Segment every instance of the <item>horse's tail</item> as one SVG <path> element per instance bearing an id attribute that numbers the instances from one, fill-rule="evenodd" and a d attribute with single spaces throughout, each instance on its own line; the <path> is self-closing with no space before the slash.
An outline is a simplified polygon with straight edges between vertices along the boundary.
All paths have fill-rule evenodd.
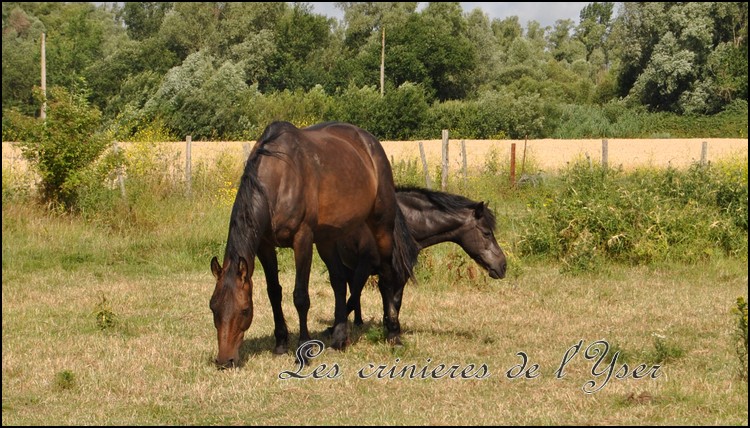
<path id="1" fill-rule="evenodd" d="M 394 231 L 393 235 L 394 239 L 394 248 L 392 260 L 392 264 L 396 274 L 401 284 L 405 284 L 410 279 L 416 281 L 414 274 L 414 267 L 417 263 L 419 251 L 417 244 L 412 236 L 400 207 L 396 204 L 396 214 Z"/>

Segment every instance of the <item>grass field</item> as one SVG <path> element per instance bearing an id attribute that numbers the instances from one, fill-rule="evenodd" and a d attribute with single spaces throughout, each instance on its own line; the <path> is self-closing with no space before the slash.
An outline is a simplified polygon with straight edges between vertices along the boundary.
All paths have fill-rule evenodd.
<path id="1" fill-rule="evenodd" d="M 735 317 L 729 312 L 738 296 L 747 298 L 748 270 L 745 261 L 717 257 L 701 265 L 610 266 L 605 274 L 565 276 L 553 262 L 511 259 L 509 278 L 491 281 L 451 243 L 424 250 L 417 273 L 419 284 L 407 284 L 401 319 L 405 346 L 392 349 L 382 339 L 379 294 L 369 285 L 363 295 L 365 326 L 352 328 L 353 345 L 343 352 L 326 349 L 311 365 L 327 364 L 328 375 L 336 364 L 338 378 L 280 380 L 280 373 L 298 369 L 293 355 L 273 357 L 272 319 L 262 274 L 254 273 L 255 318 L 241 349 L 243 368 L 218 372 L 212 363 L 218 347 L 208 303 L 213 287 L 208 258 L 222 253 L 230 207 L 187 204 L 167 211 L 149 227 L 115 228 L 43 211 L 31 204 L 3 204 L 2 309 L 2 425 L 253 424 L 309 425 L 314 424 L 566 424 L 570 425 L 649 424 L 748 424 L 748 384 L 739 377 L 739 362 L 735 348 Z M 323 332 L 332 321 L 333 299 L 323 265 L 316 259 L 312 268 L 310 326 L 313 337 L 329 343 Z M 291 296 L 292 275 L 290 250 L 281 250 L 284 307 L 294 344 L 298 327 Z M 383 373 L 414 365 L 417 372 L 438 369 L 436 379 L 378 378 L 371 369 L 384 365 Z M 496 207 L 499 223 L 497 234 L 501 243 L 512 240 L 516 208 L 512 204 Z M 438 370 L 441 363 L 481 376 L 468 365 L 487 366 L 484 379 L 453 379 Z M 613 347 L 600 365 L 584 357 L 585 348 L 601 339 Z M 528 355 L 527 369 L 538 363 L 537 377 L 510 379 L 519 372 L 520 351 Z M 656 378 L 633 379 L 631 371 L 641 364 L 660 367 Z M 613 352 L 619 351 L 613 371 L 622 375 L 622 364 L 627 364 L 629 379 L 605 378 Z M 562 378 L 555 374 L 569 349 L 581 341 L 582 349 L 566 364 Z M 199 245 L 210 238 L 218 245 Z"/>
<path id="2" fill-rule="evenodd" d="M 370 284 L 363 293 L 364 326 L 351 328 L 352 345 L 343 353 L 327 348 L 299 373 L 294 355 L 273 356 L 273 320 L 259 263 L 253 276 L 255 316 L 240 351 L 242 367 L 219 372 L 213 363 L 218 348 L 209 302 L 214 285 L 208 260 L 223 256 L 230 212 L 242 168 L 242 143 L 199 143 L 195 144 L 192 197 L 184 197 L 182 145 L 134 145 L 128 154 L 127 201 L 122 201 L 117 186 L 85 194 L 77 216 L 35 204 L 32 174 L 22 173 L 25 166 L 3 142 L 2 267 L 2 425 L 230 425 L 415 424 L 428 425 L 748 425 L 747 363 L 738 351 L 738 317 L 732 311 L 739 296 L 747 300 L 748 274 L 746 251 L 747 139 L 725 145 L 709 139 L 709 158 L 715 166 L 689 174 L 660 167 L 686 165 L 700 158 L 700 140 L 677 143 L 653 156 L 644 148 L 660 146 L 610 142 L 610 165 L 651 166 L 634 174 L 616 173 L 585 204 L 573 197 L 579 184 L 606 179 L 588 164 L 573 181 L 562 182 L 554 171 L 588 152 L 596 163 L 602 142 L 529 142 L 529 171 L 544 170 L 550 174 L 533 186 L 508 187 L 507 142 L 468 144 L 469 182 L 461 181 L 458 143 L 451 142 L 451 191 L 489 202 L 498 220 L 496 235 L 509 258 L 508 278 L 493 281 L 454 244 L 441 244 L 421 252 L 416 283 L 407 284 L 401 316 L 404 347 L 393 348 L 383 341 L 380 294 Z M 632 250 L 654 262 L 619 264 L 593 251 L 591 241 L 567 239 L 573 249 L 571 261 L 593 262 L 594 271 L 571 275 L 563 266 L 579 266 L 548 254 L 522 255 L 520 243 L 533 225 L 540 234 L 538 243 L 560 240 L 563 230 L 542 221 L 569 212 L 575 221 L 618 228 L 616 237 L 643 234 L 651 240 L 628 239 Z M 324 331 L 333 321 L 333 298 L 324 265 L 316 257 L 311 273 L 309 327 L 314 338 L 329 343 Z M 394 177 L 403 184 L 422 184 L 417 144 L 385 143 L 394 160 Z M 292 301 L 292 251 L 279 249 L 286 318 L 295 347 L 299 323 Z M 424 142 L 434 181 L 438 174 L 439 142 Z M 627 148 L 634 165 L 613 158 Z M 629 217 L 656 222 L 651 227 L 623 221 Z M 300 379 L 281 379 L 283 373 L 304 376 Z M 519 162 L 524 142 L 516 142 Z"/>

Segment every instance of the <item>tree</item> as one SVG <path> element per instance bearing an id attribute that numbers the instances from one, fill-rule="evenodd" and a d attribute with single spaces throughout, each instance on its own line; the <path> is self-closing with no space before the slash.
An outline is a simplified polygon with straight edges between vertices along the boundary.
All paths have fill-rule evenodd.
<path id="1" fill-rule="evenodd" d="M 2 70 L 2 105 L 4 110 L 13 107 L 28 115 L 35 115 L 37 106 L 32 93 L 33 87 L 39 84 L 40 68 L 40 48 L 41 34 L 45 31 L 44 26 L 38 19 L 29 15 L 19 7 L 14 7 L 6 14 L 6 3 L 3 4 Z"/>
<path id="2" fill-rule="evenodd" d="M 499 45 L 502 50 L 506 50 L 514 40 L 523 36 L 523 29 L 517 16 L 512 16 L 501 20 L 494 18 L 491 24 L 492 28 Z"/>
<path id="3" fill-rule="evenodd" d="M 607 51 L 606 47 L 609 34 L 611 32 L 612 18 L 614 3 L 610 2 L 593 2 L 584 7 L 580 13 L 580 23 L 576 29 L 575 38 L 581 42 L 586 47 L 586 59 L 590 60 L 592 55 L 597 50 L 601 50 L 604 54 L 606 64 L 607 60 Z"/>
<path id="4" fill-rule="evenodd" d="M 118 14 L 123 20 L 130 38 L 134 40 L 143 40 L 155 36 L 158 32 L 167 13 L 173 6 L 173 2 L 124 2 L 124 5 Z"/>
<path id="5" fill-rule="evenodd" d="M 272 71 L 268 79 L 259 81 L 261 90 L 279 90 L 300 88 L 308 90 L 325 80 L 323 71 L 319 65 L 320 54 L 330 43 L 330 27 L 332 23 L 325 16 L 313 14 L 308 6 L 296 2 L 292 7 L 286 10 L 278 22 L 274 30 L 277 49 L 270 60 Z"/>
<path id="6" fill-rule="evenodd" d="M 580 59 L 586 60 L 586 53 L 585 46 L 579 41 L 572 38 L 571 35 L 574 25 L 572 20 L 557 20 L 553 28 L 548 37 L 549 48 L 555 60 L 560 61 L 565 61 L 570 64 Z"/>
<path id="7" fill-rule="evenodd" d="M 169 49 L 177 55 L 179 59 L 184 60 L 189 55 L 209 46 L 217 30 L 220 13 L 220 4 L 205 2 L 177 2 L 165 15 L 158 33 L 166 42 Z"/>

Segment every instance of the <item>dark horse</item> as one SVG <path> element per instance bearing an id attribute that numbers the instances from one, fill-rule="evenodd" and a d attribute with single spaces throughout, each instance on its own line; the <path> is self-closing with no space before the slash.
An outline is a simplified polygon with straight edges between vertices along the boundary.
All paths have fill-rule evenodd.
<path id="1" fill-rule="evenodd" d="M 408 233 L 404 220 L 397 206 L 391 166 L 380 143 L 373 135 L 351 124 L 339 123 L 324 123 L 301 129 L 287 122 L 274 122 L 265 129 L 248 158 L 231 214 L 227 244 L 222 266 L 215 257 L 210 261 L 216 284 L 210 303 L 218 338 L 217 365 L 224 367 L 239 364 L 239 348 L 253 318 L 252 277 L 256 255 L 263 266 L 275 324 L 275 353 L 286 353 L 288 349 L 288 332 L 281 306 L 282 290 L 279 281 L 275 247 L 291 247 L 294 251 L 296 274 L 293 296 L 300 323 L 299 344 L 311 339 L 306 322 L 310 304 L 308 287 L 314 243 L 328 269 L 336 303 L 332 348 L 341 349 L 348 343 L 345 270 L 336 251 L 336 242 L 356 230 L 367 230 L 374 238 L 375 250 L 380 261 L 381 290 L 384 306 L 384 321 L 390 337 L 400 330 L 393 294 L 395 284 L 404 282 L 412 275 L 411 268 L 416 257 L 416 248 Z"/>
<path id="2" fill-rule="evenodd" d="M 398 188 L 396 195 L 398 204 L 405 217 L 408 228 L 420 251 L 425 248 L 443 242 L 452 242 L 457 244 L 494 279 L 503 279 L 506 272 L 506 258 L 494 235 L 494 231 L 496 223 L 495 216 L 485 203 L 473 201 L 460 195 L 417 188 Z M 373 239 L 368 230 L 362 229 L 353 233 L 338 243 L 339 254 L 347 269 L 346 273 L 351 293 L 347 306 L 348 312 L 355 311 L 355 324 L 362 324 L 360 297 L 367 278 L 378 271 L 379 262 Z M 404 282 L 399 282 L 394 292 L 396 310 L 400 311 Z"/>

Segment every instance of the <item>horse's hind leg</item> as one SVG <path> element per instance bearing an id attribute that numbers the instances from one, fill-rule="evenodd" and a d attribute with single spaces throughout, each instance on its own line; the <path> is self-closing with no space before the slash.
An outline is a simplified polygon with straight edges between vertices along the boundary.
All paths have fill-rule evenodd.
<path id="1" fill-rule="evenodd" d="M 335 349 L 344 349 L 349 343 L 347 319 L 348 311 L 347 313 L 346 294 L 347 288 L 345 268 L 338 254 L 335 243 L 318 243 L 318 251 L 326 265 L 329 272 L 331 285 L 333 289 L 335 299 L 334 322 L 332 336 L 331 347 Z"/>
<path id="2" fill-rule="evenodd" d="M 272 308 L 274 319 L 274 332 L 276 343 L 274 350 L 274 354 L 285 354 L 288 350 L 288 331 L 281 304 L 282 300 L 282 288 L 279 281 L 278 272 L 278 264 L 274 245 L 263 242 L 259 247 L 257 254 L 259 260 L 264 270 L 267 286 L 267 291 Z"/>
<path id="3" fill-rule="evenodd" d="M 295 259 L 296 272 L 295 277 L 295 286 L 293 294 L 294 303 L 298 313 L 300 329 L 299 332 L 299 346 L 310 340 L 310 336 L 307 323 L 307 317 L 310 305 L 309 290 L 309 281 L 313 252 L 313 233 L 309 228 L 302 226 L 297 232 L 294 238 L 293 246 Z"/>

